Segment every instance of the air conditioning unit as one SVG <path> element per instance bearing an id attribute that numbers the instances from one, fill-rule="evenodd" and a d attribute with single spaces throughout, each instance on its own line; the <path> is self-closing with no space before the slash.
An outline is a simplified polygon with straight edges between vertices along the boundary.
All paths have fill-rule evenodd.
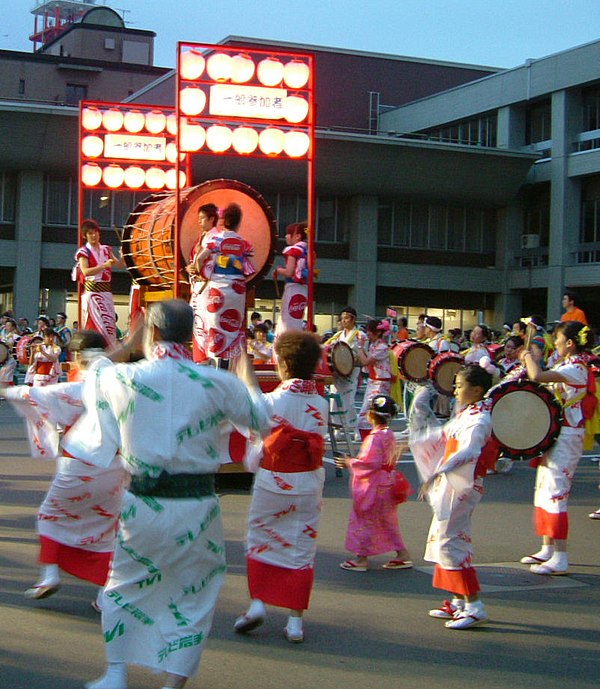
<path id="1" fill-rule="evenodd" d="M 540 238 L 539 234 L 523 234 L 522 236 L 521 247 L 524 249 L 530 249 L 539 248 L 540 244 Z"/>

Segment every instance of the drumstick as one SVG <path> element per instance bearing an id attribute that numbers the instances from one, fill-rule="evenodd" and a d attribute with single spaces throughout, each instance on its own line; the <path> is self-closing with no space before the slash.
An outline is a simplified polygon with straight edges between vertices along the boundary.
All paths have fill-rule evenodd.
<path id="1" fill-rule="evenodd" d="M 117 225 L 113 225 L 113 229 L 117 236 L 120 242 L 124 241 L 123 240 L 123 230 L 118 228 L 118 226 Z"/>
<path id="2" fill-rule="evenodd" d="M 273 301 L 272 314 L 272 320 L 274 324 L 276 321 L 276 309 L 277 301 L 280 297 L 278 282 L 277 278 L 278 277 L 274 276 L 274 281 L 276 297 Z"/>

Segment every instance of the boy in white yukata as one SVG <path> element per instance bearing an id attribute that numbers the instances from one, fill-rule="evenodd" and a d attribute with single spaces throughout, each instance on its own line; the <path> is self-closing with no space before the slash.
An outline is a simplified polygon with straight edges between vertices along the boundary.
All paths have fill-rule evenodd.
<path id="1" fill-rule="evenodd" d="M 124 464 L 131 475 L 131 485 L 124 495 L 114 560 L 103 598 L 102 621 L 108 666 L 105 676 L 87 685 L 88 689 L 127 689 L 127 664 L 139 664 L 167 674 L 164 687 L 180 689 L 196 671 L 211 627 L 215 606 L 226 568 L 223 531 L 219 501 L 214 491 L 214 474 L 222 460 L 223 426 L 231 422 L 259 433 L 265 434 L 271 425 L 261 398 L 253 399 L 244 383 L 225 371 L 194 365 L 186 345 L 192 337 L 193 309 L 181 299 L 154 303 L 146 315 L 144 348 L 147 360 L 132 364 L 113 365 L 108 359 L 99 358 L 91 367 L 84 391 L 85 415 L 72 440 L 64 445 L 70 453 L 100 465 L 107 464 L 119 446 Z"/>

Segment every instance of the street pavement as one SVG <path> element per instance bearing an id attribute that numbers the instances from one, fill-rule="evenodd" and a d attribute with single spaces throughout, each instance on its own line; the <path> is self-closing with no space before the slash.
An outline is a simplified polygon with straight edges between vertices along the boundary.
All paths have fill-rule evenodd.
<path id="1" fill-rule="evenodd" d="M 584 457 L 579 467 L 571 498 L 570 574 L 566 577 L 535 576 L 517 562 L 521 556 L 536 551 L 538 543 L 530 525 L 534 472 L 521 462 L 508 474 L 487 477 L 486 493 L 474 516 L 475 561 L 483 584 L 483 596 L 491 623 L 468 631 L 445 630 L 443 622 L 428 617 L 427 610 L 438 605 L 444 597 L 432 589 L 430 571 L 422 558 L 430 517 L 429 507 L 413 498 L 399 508 L 400 527 L 416 567 L 412 570 L 390 571 L 380 568 L 387 556 L 373 558 L 368 573 L 342 571 L 337 564 L 349 556 L 343 545 L 350 504 L 347 477 L 336 477 L 332 464 L 328 464 L 314 591 L 305 619 L 305 643 L 291 646 L 283 637 L 285 611 L 272 608 L 264 626 L 247 636 L 235 635 L 231 625 L 247 603 L 243 542 L 250 492 L 233 486 L 223 489 L 222 502 L 226 530 L 229 571 L 198 677 L 188 682 L 189 689 L 366 689 L 484 688 L 489 689 L 597 689 L 600 685 L 600 521 L 589 520 L 588 513 L 600 506 L 598 465 Z M 53 463 L 31 460 L 22 424 L 5 401 L 0 402 L 0 689 L 74 689 L 103 672 L 104 658 L 99 616 L 90 605 L 96 589 L 64 574 L 62 589 L 54 596 L 38 603 L 24 599 L 23 591 L 37 579 L 35 515 L 53 472 Z M 161 681 L 142 668 L 131 668 L 129 689 L 159 689 Z M 410 456 L 401 465 L 414 487 L 418 484 Z"/>

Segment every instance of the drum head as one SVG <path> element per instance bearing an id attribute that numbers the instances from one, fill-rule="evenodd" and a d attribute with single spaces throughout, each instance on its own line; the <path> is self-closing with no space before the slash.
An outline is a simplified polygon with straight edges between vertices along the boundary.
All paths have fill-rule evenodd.
<path id="1" fill-rule="evenodd" d="M 340 377 L 349 377 L 352 373 L 354 366 L 354 357 L 352 349 L 346 342 L 340 341 L 333 343 L 329 351 L 329 358 L 331 367 Z"/>
<path id="2" fill-rule="evenodd" d="M 10 352 L 9 348 L 4 342 L 0 342 L 0 364 L 2 364 L 7 361 Z"/>
<path id="3" fill-rule="evenodd" d="M 452 353 L 442 353 L 433 358 L 430 362 L 428 368 L 429 376 L 434 386 L 439 393 L 448 396 L 452 396 L 454 391 L 454 383 L 456 375 L 464 366 L 464 360 L 460 355 Z"/>
<path id="4" fill-rule="evenodd" d="M 560 405 L 547 388 L 527 380 L 521 380 L 500 384 L 487 393 L 492 402 L 491 414 L 493 435 L 506 455 L 515 459 L 520 458 L 526 459 L 538 456 L 546 451 L 552 446 L 560 431 L 562 412 Z"/>
<path id="5" fill-rule="evenodd" d="M 222 210 L 230 203 L 236 203 L 242 208 L 242 220 L 238 233 L 253 245 L 254 255 L 251 260 L 256 272 L 246 279 L 249 286 L 262 278 L 269 270 L 273 262 L 276 239 L 276 219 L 270 207 L 262 196 L 250 186 L 234 180 L 220 179 L 205 182 L 197 186 L 180 191 L 180 209 L 181 215 L 180 238 L 181 264 L 182 268 L 188 263 L 193 248 L 199 239 L 198 208 L 204 204 L 213 203 Z M 175 192 L 163 192 L 150 196 L 138 205 L 130 215 L 123 230 L 123 255 L 129 271 L 134 279 L 140 284 L 157 284 L 168 286 L 173 281 L 173 239 L 175 220 Z"/>
<path id="6" fill-rule="evenodd" d="M 427 379 L 428 375 L 428 365 L 433 356 L 433 352 L 429 346 L 420 342 L 406 340 L 394 346 L 393 350 L 398 360 L 399 371 L 402 378 L 416 382 L 421 382 Z"/>

